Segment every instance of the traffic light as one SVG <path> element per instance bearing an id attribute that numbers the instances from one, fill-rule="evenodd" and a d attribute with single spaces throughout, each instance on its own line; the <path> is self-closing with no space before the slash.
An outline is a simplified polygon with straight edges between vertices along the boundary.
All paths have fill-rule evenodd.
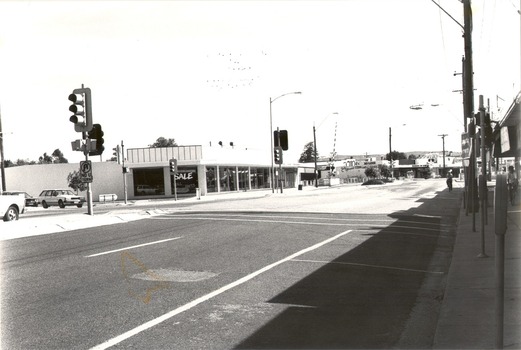
<path id="1" fill-rule="evenodd" d="M 174 174 L 177 173 L 177 159 L 172 159 L 169 161 L 170 171 L 170 172 Z"/>
<path id="2" fill-rule="evenodd" d="M 90 156 L 100 155 L 103 153 L 104 149 L 103 142 L 104 144 L 104 138 L 103 140 L 104 133 L 100 124 L 93 124 L 91 129 L 88 133 L 88 138 L 96 141 L 96 147 L 94 151 L 90 151 L 89 154 Z"/>
<path id="3" fill-rule="evenodd" d="M 274 133 L 274 145 L 275 147 L 279 147 L 279 146 L 284 150 L 288 150 L 288 134 L 287 130 L 278 130 L 280 131 L 275 130 Z M 279 143 L 279 137 L 280 139 L 280 146 Z"/>
<path id="4" fill-rule="evenodd" d="M 113 149 L 113 155 L 116 159 L 118 164 L 120 164 L 120 146 L 118 145 L 114 148 Z"/>
<path id="5" fill-rule="evenodd" d="M 274 160 L 275 164 L 283 164 L 283 151 L 282 147 L 275 147 L 274 150 Z"/>
<path id="6" fill-rule="evenodd" d="M 87 132 L 91 130 L 93 125 L 92 122 L 91 99 L 91 92 L 90 88 L 81 88 L 79 89 L 74 89 L 72 94 L 70 94 L 68 98 L 73 104 L 69 108 L 70 112 L 75 113 L 68 119 L 73 123 L 76 132 Z"/>
<path id="7" fill-rule="evenodd" d="M 494 143 L 493 136 L 493 130 L 491 124 L 491 118 L 489 113 L 485 113 L 484 123 L 485 139 L 485 144 L 487 148 L 491 148 L 493 141 Z M 478 112 L 475 116 L 476 118 L 476 125 L 480 127 L 481 127 L 481 113 Z"/>

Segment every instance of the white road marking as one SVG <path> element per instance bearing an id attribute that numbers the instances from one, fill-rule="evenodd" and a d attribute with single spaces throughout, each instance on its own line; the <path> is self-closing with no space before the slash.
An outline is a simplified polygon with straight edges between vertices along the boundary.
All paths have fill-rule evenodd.
<path id="1" fill-rule="evenodd" d="M 324 245 L 329 243 L 347 234 L 352 231 L 347 230 L 332 237 L 307 248 L 304 249 L 278 261 L 262 268 L 233 282 L 203 296 L 198 298 L 163 315 L 147 322 L 107 341 L 92 348 L 94 350 L 106 349 L 119 343 L 137 334 L 155 326 L 173 317 L 221 294 L 250 280 L 265 272 L 266 272 L 281 264 L 291 260 L 301 255 L 319 248 Z"/>
<path id="2" fill-rule="evenodd" d="M 118 252 L 136 248 L 151 245 L 165 242 L 175 240 L 182 238 L 183 237 L 176 237 L 168 239 L 167 239 L 151 242 L 133 246 L 123 248 L 110 251 L 103 252 L 86 256 L 85 255 L 86 258 L 99 256 Z"/>
<path id="3" fill-rule="evenodd" d="M 359 263 L 341 262 L 328 261 L 312 260 L 296 259 L 291 260 L 297 262 L 319 263 L 328 264 L 333 264 L 348 265 L 366 267 L 374 268 L 387 269 L 403 271 L 412 272 L 416 272 L 432 274 L 445 274 L 441 271 L 432 271 L 413 269 L 394 267 L 378 265 L 363 264 Z"/>
<path id="4" fill-rule="evenodd" d="M 364 218 L 360 219 L 354 218 L 333 218 L 327 217 L 305 216 L 290 216 L 272 215 L 228 214 L 206 214 L 193 213 L 189 214 L 169 214 L 159 217 L 153 217 L 153 219 L 160 219 L 181 218 L 179 219 L 190 218 L 197 219 L 204 215 L 208 217 L 202 219 L 217 218 L 215 219 L 226 220 L 224 217 L 250 217 L 265 218 L 269 219 L 273 218 L 286 219 L 296 219 L 315 220 L 344 221 L 365 223 L 376 222 L 386 222 L 395 223 L 393 222 L 419 224 L 429 226 L 451 226 L 445 224 L 429 222 L 407 220 L 392 218 L 374 219 Z M 424 216 L 431 218 L 438 218 L 433 216 Z M 415 214 L 414 216 L 422 217 Z M 273 221 L 277 223 L 281 221 Z M 260 221 L 264 222 L 266 221 L 262 220 Z M 305 223 L 309 223 L 307 220 Z"/>
<path id="5" fill-rule="evenodd" d="M 296 224 L 303 225 L 301 224 L 310 225 L 316 225 L 337 226 L 341 226 L 354 225 L 356 224 L 336 223 L 312 222 L 299 221 L 277 220 L 268 220 L 246 219 L 235 218 L 207 217 L 191 217 L 193 216 L 181 217 L 176 216 L 175 215 L 175 219 L 196 220 L 206 220 L 233 221 L 252 222 L 273 223 Z M 153 220 L 170 220 L 174 217 L 154 217 Z"/>

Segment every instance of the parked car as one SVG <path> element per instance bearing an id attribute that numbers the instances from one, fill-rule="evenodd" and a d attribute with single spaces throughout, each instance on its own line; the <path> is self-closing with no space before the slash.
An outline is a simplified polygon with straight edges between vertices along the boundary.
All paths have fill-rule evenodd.
<path id="1" fill-rule="evenodd" d="M 0 217 L 2 217 L 4 221 L 9 221 L 18 220 L 19 214 L 24 212 L 25 208 L 25 199 L 20 195 L 2 195 L 0 198 Z"/>
<path id="2" fill-rule="evenodd" d="M 61 208 L 65 208 L 67 206 L 76 206 L 79 208 L 81 208 L 86 200 L 83 196 L 77 195 L 71 190 L 63 189 L 52 189 L 48 190 L 43 190 L 38 197 L 38 202 L 42 204 L 43 208 L 47 208 L 50 206 L 57 205 Z"/>
<path id="3" fill-rule="evenodd" d="M 7 192 L 3 192 L 2 195 L 23 195 L 25 199 L 25 206 L 28 207 L 36 207 L 38 206 L 38 202 L 37 198 L 35 198 L 27 193 L 28 192 L 20 191 L 5 191 Z"/>
<path id="4" fill-rule="evenodd" d="M 138 185 L 136 190 L 136 194 L 139 195 L 157 195 L 159 191 L 158 190 L 158 189 L 153 187 L 149 185 Z"/>

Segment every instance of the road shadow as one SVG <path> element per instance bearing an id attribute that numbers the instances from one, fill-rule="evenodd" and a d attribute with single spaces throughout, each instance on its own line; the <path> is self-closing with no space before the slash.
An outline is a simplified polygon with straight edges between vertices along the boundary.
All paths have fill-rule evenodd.
<path id="1" fill-rule="evenodd" d="M 371 232 L 371 237 L 362 244 L 320 268 L 267 302 L 289 305 L 284 311 L 235 347 L 238 349 L 309 349 L 390 348 L 398 346 L 417 302 L 422 285 L 429 279 L 439 286 L 445 283 L 445 276 L 448 271 L 455 236 L 457 220 L 461 203 L 461 193 L 444 190 L 431 199 L 421 199 L 422 204 L 415 208 L 390 214 L 396 221 L 388 226 Z M 430 340 L 417 343 L 411 340 L 412 348 L 429 347 Z M 439 260 L 441 249 L 446 261 L 438 261 L 438 265 L 433 265 L 433 261 Z M 442 296 L 438 295 L 436 303 L 441 305 Z M 438 318 L 435 309 L 430 317 Z M 444 285 L 439 290 L 443 293 Z"/>

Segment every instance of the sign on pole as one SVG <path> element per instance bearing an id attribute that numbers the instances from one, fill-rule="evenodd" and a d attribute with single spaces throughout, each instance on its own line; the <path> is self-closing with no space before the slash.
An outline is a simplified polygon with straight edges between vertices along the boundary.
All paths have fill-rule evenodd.
<path id="1" fill-rule="evenodd" d="M 92 164 L 90 160 L 85 160 L 87 161 L 80 161 L 80 178 L 83 183 L 92 183 L 93 179 L 92 170 Z"/>

